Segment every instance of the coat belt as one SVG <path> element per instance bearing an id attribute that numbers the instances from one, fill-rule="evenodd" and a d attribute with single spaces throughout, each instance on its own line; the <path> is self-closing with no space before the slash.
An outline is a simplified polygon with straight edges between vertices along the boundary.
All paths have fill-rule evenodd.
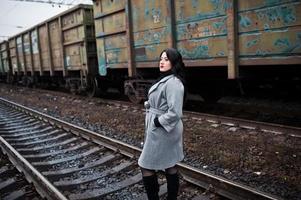
<path id="1" fill-rule="evenodd" d="M 167 112 L 164 110 L 157 109 L 153 107 L 151 107 L 148 101 L 145 101 L 144 104 L 145 109 L 146 107 L 146 112 L 150 112 L 157 115 L 161 115 Z"/>
<path id="2" fill-rule="evenodd" d="M 158 115 L 161 115 L 165 113 L 166 113 L 166 111 L 158 109 L 151 107 L 145 111 L 148 112 Z"/>

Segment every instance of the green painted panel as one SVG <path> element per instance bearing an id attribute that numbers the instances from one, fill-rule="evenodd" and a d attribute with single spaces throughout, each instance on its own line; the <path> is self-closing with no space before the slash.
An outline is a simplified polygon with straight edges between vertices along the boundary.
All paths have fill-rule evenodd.
<path id="1" fill-rule="evenodd" d="M 244 12 L 239 15 L 239 31 L 240 33 L 244 32 L 257 31 L 263 30 L 267 31 L 278 28 L 283 28 L 291 26 L 296 26 L 301 25 L 301 2 L 297 3 L 294 3 L 278 6 L 266 8 Z"/>
<path id="2" fill-rule="evenodd" d="M 179 23 L 185 23 L 193 21 L 197 21 L 201 19 L 213 18 L 214 17 L 222 16 L 226 14 L 226 9 L 233 5 L 227 0 L 176 0 L 175 3 L 176 22 Z"/>
<path id="3" fill-rule="evenodd" d="M 120 48 L 118 49 L 106 50 L 106 64 L 108 65 L 113 64 L 126 62 L 128 61 L 127 50 L 126 48 Z"/>
<path id="4" fill-rule="evenodd" d="M 167 12 L 168 0 L 132 0 L 132 8 L 133 28 L 133 32 L 137 32 L 162 27 L 167 25 L 168 20 L 167 18 L 168 14 Z"/>
<path id="5" fill-rule="evenodd" d="M 226 17 L 218 17 L 216 18 L 215 18 L 204 20 L 187 23 L 181 24 L 177 26 L 177 40 L 183 40 L 199 38 L 214 37 L 227 34 L 226 19 Z"/>
<path id="6" fill-rule="evenodd" d="M 301 29 L 299 26 L 298 28 L 282 30 L 283 31 L 266 32 L 262 32 L 255 34 L 244 34 L 239 37 L 239 42 L 240 56 L 244 57 L 249 56 L 255 57 L 274 56 L 284 56 L 301 55 Z"/>
<path id="7" fill-rule="evenodd" d="M 105 44 L 105 49 L 107 50 L 119 48 L 123 48 L 127 47 L 127 42 L 125 34 L 117 34 L 119 35 L 108 36 L 110 37 L 105 37 L 104 46 Z"/>
<path id="8" fill-rule="evenodd" d="M 190 40 L 180 41 L 178 44 L 178 48 L 181 53 L 182 54 L 184 59 L 210 59 L 220 57 L 226 57 L 227 55 L 227 38 L 225 37 L 210 37 L 212 38 Z"/>
<path id="9" fill-rule="evenodd" d="M 279 5 L 282 5 L 287 3 L 296 2 L 300 2 L 300 0 L 238 0 L 238 10 L 239 12 L 244 11 L 258 9 L 262 8 L 271 7 Z"/>
<path id="10" fill-rule="evenodd" d="M 167 29 L 166 27 L 161 27 L 163 28 L 152 29 L 140 32 L 134 33 L 134 45 L 135 47 L 140 46 L 152 44 L 166 43 L 168 39 L 169 36 L 170 38 L 170 33 Z"/>

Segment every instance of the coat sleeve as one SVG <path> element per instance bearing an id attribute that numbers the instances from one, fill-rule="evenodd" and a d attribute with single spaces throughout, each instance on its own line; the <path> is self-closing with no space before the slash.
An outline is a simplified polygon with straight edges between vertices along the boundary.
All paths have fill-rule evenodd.
<path id="1" fill-rule="evenodd" d="M 166 89 L 165 91 L 168 108 L 167 112 L 159 117 L 158 119 L 160 123 L 167 132 L 169 132 L 173 130 L 181 118 L 182 116 L 183 99 L 184 93 L 184 87 L 182 83 L 179 79 L 175 78 L 176 79 L 171 80 L 166 83 Z"/>

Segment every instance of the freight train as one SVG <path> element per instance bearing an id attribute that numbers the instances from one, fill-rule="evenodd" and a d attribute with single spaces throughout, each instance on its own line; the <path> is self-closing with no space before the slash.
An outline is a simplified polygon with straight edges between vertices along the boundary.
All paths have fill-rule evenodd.
<path id="1" fill-rule="evenodd" d="M 145 96 L 147 90 L 159 74 L 158 65 L 159 55 L 162 50 L 169 47 L 177 48 L 183 56 L 186 67 L 187 86 L 189 93 L 201 95 L 205 100 L 216 100 L 223 95 L 238 91 L 243 94 L 248 88 L 271 88 L 275 91 L 300 94 L 301 62 L 301 0 L 254 0 L 250 1 L 240 0 L 93 0 L 93 5 L 78 5 L 31 28 L 16 35 L 1 43 L 0 58 L 0 72 L 2 79 L 8 82 L 21 83 L 26 86 L 37 85 L 51 85 L 64 86 L 72 92 L 84 92 L 91 96 L 100 95 L 109 88 L 117 88 L 120 92 L 126 94 L 132 102 L 140 102 Z"/>

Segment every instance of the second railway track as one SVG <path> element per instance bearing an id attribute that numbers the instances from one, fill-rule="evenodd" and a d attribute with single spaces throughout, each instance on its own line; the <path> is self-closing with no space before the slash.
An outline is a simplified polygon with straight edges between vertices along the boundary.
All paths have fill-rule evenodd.
<path id="1" fill-rule="evenodd" d="M 137 165 L 136 159 L 140 152 L 139 148 L 124 143 L 85 129 L 79 127 L 6 100 L 1 99 L 0 108 L 0 131 L 1 147 L 15 164 L 37 188 L 40 193 L 50 199 L 144 199 L 146 198 L 142 184 L 141 179 L 142 178 Z M 183 185 L 179 199 L 197 199 L 203 197 L 204 189 L 210 190 L 224 197 L 232 199 L 281 199 L 245 186 L 205 172 L 182 163 L 178 165 L 181 172 Z M 160 179 L 161 187 L 161 196 L 165 197 L 166 189 L 166 184 L 162 175 Z"/>

